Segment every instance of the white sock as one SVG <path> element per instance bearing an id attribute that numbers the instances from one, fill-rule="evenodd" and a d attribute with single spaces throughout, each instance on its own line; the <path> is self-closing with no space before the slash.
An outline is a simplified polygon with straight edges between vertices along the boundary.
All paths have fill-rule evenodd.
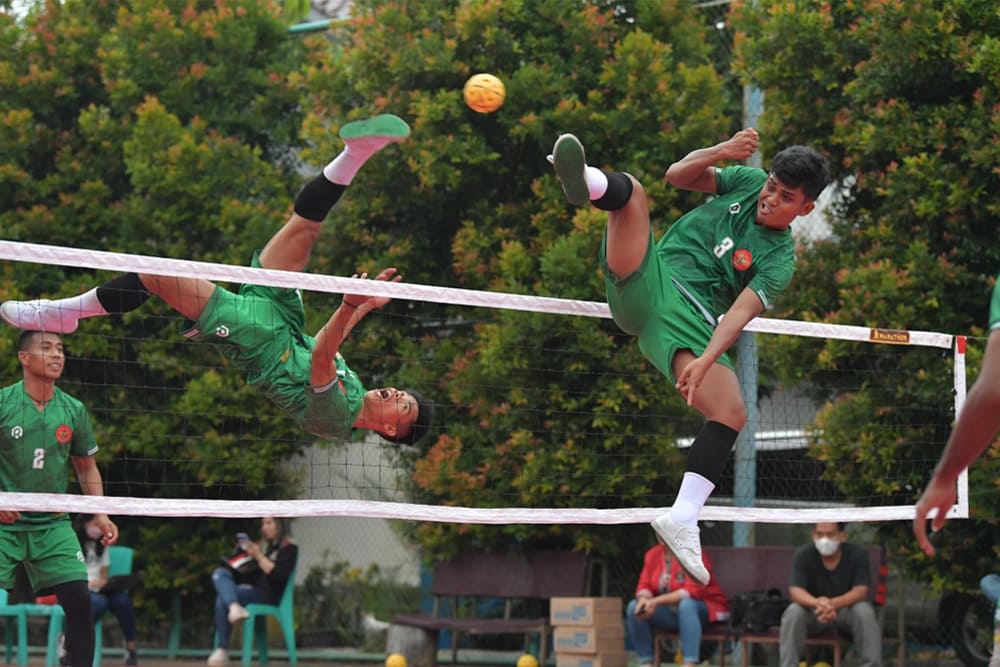
<path id="1" fill-rule="evenodd" d="M 693 472 L 685 472 L 676 500 L 670 511 L 670 517 L 672 521 L 690 528 L 696 528 L 699 514 L 708 498 L 714 490 L 715 485 L 705 477 Z"/>
<path id="2" fill-rule="evenodd" d="M 400 141 L 399 137 L 376 135 L 363 136 L 345 140 L 345 147 L 341 153 L 323 169 L 323 174 L 330 182 L 341 185 L 350 185 L 353 179 L 364 164 L 370 157 L 390 143 Z"/>
<path id="3" fill-rule="evenodd" d="M 348 144 L 340 154 L 323 169 L 323 174 L 330 182 L 341 185 L 350 185 L 353 179 L 363 165 L 373 153 L 354 149 Z"/>
<path id="4" fill-rule="evenodd" d="M 608 187 L 608 179 L 606 174 L 599 169 L 586 165 L 584 176 L 588 187 L 590 200 L 597 200 L 604 196 Z"/>
<path id="5" fill-rule="evenodd" d="M 108 313 L 98 300 L 97 295 L 97 288 L 93 288 L 87 292 L 77 296 L 54 300 L 54 305 L 62 311 L 75 315 L 82 318 L 107 315 Z"/>

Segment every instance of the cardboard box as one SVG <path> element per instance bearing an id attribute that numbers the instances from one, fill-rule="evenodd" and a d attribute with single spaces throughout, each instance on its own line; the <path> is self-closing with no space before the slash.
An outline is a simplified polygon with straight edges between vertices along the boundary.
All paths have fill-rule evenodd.
<path id="1" fill-rule="evenodd" d="M 624 652 L 619 653 L 580 654 L 566 653 L 556 653 L 556 667 L 627 667 L 628 663 L 628 655 Z"/>
<path id="2" fill-rule="evenodd" d="M 564 626 L 555 628 L 553 634 L 553 647 L 555 652 L 591 654 L 624 652 L 625 631 L 622 623 L 618 621 L 618 625 L 592 626 Z"/>
<path id="3" fill-rule="evenodd" d="M 564 597 L 558 597 L 550 599 L 550 622 L 552 626 L 576 626 L 619 625 L 623 622 L 624 614 L 621 599 L 616 597 L 578 597 L 574 598 Z"/>

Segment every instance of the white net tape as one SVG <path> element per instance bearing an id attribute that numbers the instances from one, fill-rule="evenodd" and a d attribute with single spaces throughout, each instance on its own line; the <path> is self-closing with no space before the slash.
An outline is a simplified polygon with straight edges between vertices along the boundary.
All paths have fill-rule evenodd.
<path id="1" fill-rule="evenodd" d="M 341 499 L 265 501 L 160 499 L 128 497 L 99 497 L 52 494 L 0 493 L 0 507 L 13 510 L 87 512 L 99 511 L 122 515 L 243 517 L 248 516 L 340 516 L 488 524 L 628 524 L 649 522 L 663 512 L 663 508 L 583 509 L 511 508 L 475 508 Z M 210 280 L 264 285 L 331 293 L 353 293 L 446 304 L 603 318 L 611 317 L 606 303 L 339 277 L 27 243 L 0 241 L 0 259 L 86 268 L 184 277 L 195 275 Z M 955 349 L 954 384 L 956 415 L 965 397 L 964 338 L 945 333 L 921 331 L 875 329 L 858 326 L 758 318 L 749 323 L 748 331 L 874 343 Z M 812 523 L 818 521 L 881 521 L 913 519 L 913 506 L 806 508 L 717 507 L 709 505 L 700 514 L 701 519 L 777 523 Z M 958 484 L 958 503 L 949 511 L 949 517 L 968 517 L 967 475 L 963 472 Z"/>

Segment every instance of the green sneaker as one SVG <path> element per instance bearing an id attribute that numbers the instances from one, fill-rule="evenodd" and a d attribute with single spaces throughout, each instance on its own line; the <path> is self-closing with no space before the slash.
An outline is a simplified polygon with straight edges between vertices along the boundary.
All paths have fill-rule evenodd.
<path id="1" fill-rule="evenodd" d="M 347 144 L 352 140 L 358 139 L 377 138 L 385 139 L 385 143 L 406 139 L 410 134 L 410 128 L 404 120 L 392 114 L 382 114 L 370 118 L 347 123 L 341 127 L 339 135 Z"/>
<path id="2" fill-rule="evenodd" d="M 585 178 L 585 169 L 586 165 L 584 149 L 578 138 L 571 134 L 562 134 L 557 139 L 553 147 L 551 159 L 555 172 L 569 201 L 574 205 L 581 206 L 587 204 L 590 200 L 589 190 Z"/>

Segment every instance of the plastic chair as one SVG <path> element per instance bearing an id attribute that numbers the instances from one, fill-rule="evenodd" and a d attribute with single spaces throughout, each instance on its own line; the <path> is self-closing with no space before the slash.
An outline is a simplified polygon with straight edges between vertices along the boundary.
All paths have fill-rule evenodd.
<path id="1" fill-rule="evenodd" d="M 250 667 L 252 661 L 253 639 L 256 634 L 259 660 L 262 665 L 266 665 L 268 661 L 267 616 L 275 616 L 281 626 L 288 655 L 288 661 L 292 667 L 297 666 L 297 655 L 294 628 L 294 595 L 296 568 L 293 568 L 278 606 L 259 603 L 253 603 L 245 605 L 249 615 L 244 622 L 243 630 L 242 663 L 243 667 Z"/>
<path id="2" fill-rule="evenodd" d="M 108 547 L 109 553 L 108 577 L 132 574 L 134 550 L 129 547 L 113 545 Z M 93 667 L 99 667 L 102 659 L 103 645 L 103 618 L 95 623 L 95 645 Z"/>
<path id="3" fill-rule="evenodd" d="M 37 603 L 8 604 L 8 608 L 21 610 L 25 617 L 25 623 L 28 616 L 46 616 L 50 618 L 47 640 L 45 667 L 55 667 L 59 664 L 58 655 L 58 639 L 63 630 L 65 614 L 61 606 L 56 603 Z M 27 657 L 27 640 L 26 633 L 22 636 L 19 630 L 18 651 L 19 655 L 23 652 Z"/>
<path id="4" fill-rule="evenodd" d="M 0 589 L 0 617 L 4 618 L 5 629 L 6 663 L 10 664 L 13 653 L 13 643 L 14 639 L 10 623 L 12 621 L 17 621 L 17 665 L 22 666 L 27 665 L 27 624 L 26 615 L 19 605 L 8 605 L 8 591 Z"/>

